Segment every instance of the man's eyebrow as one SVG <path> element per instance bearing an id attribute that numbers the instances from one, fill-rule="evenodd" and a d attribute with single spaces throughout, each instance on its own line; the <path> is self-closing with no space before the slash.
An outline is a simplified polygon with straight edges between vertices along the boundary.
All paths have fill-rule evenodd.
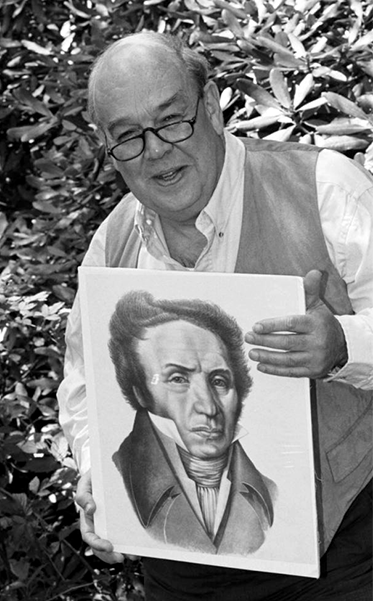
<path id="1" fill-rule="evenodd" d="M 190 367 L 183 365 L 185 364 L 181 364 L 174 362 L 169 362 L 162 366 L 162 370 L 166 370 L 170 368 L 175 368 L 177 369 L 186 371 L 190 373 L 194 371 L 195 371 L 195 367 Z"/>
<path id="2" fill-rule="evenodd" d="M 233 376 L 233 371 L 229 368 L 225 368 L 227 367 L 223 368 L 217 368 L 213 369 L 210 373 L 210 376 L 219 375 L 225 375 L 230 377 L 231 379 Z"/>
<path id="3" fill-rule="evenodd" d="M 174 368 L 185 371 L 191 373 L 195 371 L 196 367 L 190 367 L 174 362 L 169 362 L 162 366 L 162 371 L 170 368 Z M 220 375 L 226 375 L 233 379 L 233 371 L 228 367 L 216 367 L 209 372 L 209 376 Z"/>
<path id="4" fill-rule="evenodd" d="M 188 100 L 184 93 L 178 92 L 170 98 L 159 104 L 155 109 L 161 111 L 165 110 L 173 104 L 178 101 L 185 101 L 185 106 L 187 108 Z M 108 131 L 111 135 L 115 127 L 122 125 L 129 124 L 133 123 L 130 117 L 121 117 L 123 118 L 116 119 L 108 123 L 107 128 Z"/>

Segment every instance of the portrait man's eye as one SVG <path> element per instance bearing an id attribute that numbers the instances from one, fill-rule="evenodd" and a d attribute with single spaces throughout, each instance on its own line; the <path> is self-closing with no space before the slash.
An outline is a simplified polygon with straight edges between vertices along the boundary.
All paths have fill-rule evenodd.
<path id="1" fill-rule="evenodd" d="M 213 387 L 217 389 L 220 393 L 228 392 L 228 391 L 231 387 L 231 381 L 229 377 L 221 375 L 214 375 L 211 379 L 211 383 Z"/>
<path id="2" fill-rule="evenodd" d="M 176 373 L 169 376 L 167 381 L 172 384 L 179 385 L 187 384 L 189 381 L 187 374 Z"/>

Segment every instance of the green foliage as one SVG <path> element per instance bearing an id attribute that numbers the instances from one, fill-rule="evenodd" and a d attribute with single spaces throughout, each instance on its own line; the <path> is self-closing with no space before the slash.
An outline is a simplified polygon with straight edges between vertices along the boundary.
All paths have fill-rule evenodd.
<path id="1" fill-rule="evenodd" d="M 127 33 L 144 29 L 175 32 L 210 60 L 213 77 L 220 90 L 227 128 L 237 135 L 308 143 L 342 151 L 373 172 L 373 104 L 372 83 L 373 3 L 359 0 L 68 0 L 0 0 L 0 66 L 2 70 L 0 116 L 0 364 L 0 600 L 19 601 L 142 599 L 141 563 L 126 561 L 123 568 L 105 566 L 88 553 L 80 539 L 73 497 L 76 470 L 57 420 L 56 389 L 62 377 L 64 328 L 76 287 L 76 271 L 94 230 L 127 189 L 108 161 L 86 113 L 86 85 L 91 62 L 108 43 Z"/>

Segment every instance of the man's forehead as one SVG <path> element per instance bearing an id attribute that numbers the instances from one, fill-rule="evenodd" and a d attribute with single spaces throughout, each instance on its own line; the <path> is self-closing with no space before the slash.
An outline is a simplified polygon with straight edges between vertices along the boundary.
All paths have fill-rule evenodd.
<path id="1" fill-rule="evenodd" d="M 200 357 L 213 355 L 226 356 L 227 352 L 225 346 L 218 335 L 202 327 L 188 321 L 180 320 L 175 320 L 147 328 L 145 332 L 142 340 L 139 344 L 140 355 L 145 349 L 145 354 L 154 356 L 161 360 L 170 360 L 177 355 L 181 356 L 193 356 L 199 355 Z"/>
<path id="2" fill-rule="evenodd" d="M 138 110 L 141 106 L 146 111 L 161 109 L 163 105 L 171 102 L 175 99 L 185 99 L 185 103 L 192 95 L 193 82 L 187 71 L 182 69 L 175 56 L 165 48 L 156 47 L 152 53 L 146 45 L 136 49 L 132 43 L 131 45 L 120 46 L 107 57 L 96 76 L 93 94 L 97 111 L 107 124 L 125 117 L 132 118 L 132 112 Z"/>
<path id="3" fill-rule="evenodd" d="M 188 75 L 174 52 L 165 46 L 147 41 L 139 42 L 135 42 L 135 40 L 129 38 L 122 41 L 122 43 L 109 50 L 105 56 L 98 71 L 96 78 L 96 84 L 108 82 L 125 81 L 129 78 L 132 85 L 143 80 L 148 77 L 157 76 L 163 76 L 168 73 L 176 71 L 182 79 L 188 80 Z"/>

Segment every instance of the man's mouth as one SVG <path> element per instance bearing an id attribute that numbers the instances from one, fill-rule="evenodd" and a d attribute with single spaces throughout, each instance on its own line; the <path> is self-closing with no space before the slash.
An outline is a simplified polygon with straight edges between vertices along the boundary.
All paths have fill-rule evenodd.
<path id="1" fill-rule="evenodd" d="M 220 427 L 199 426 L 192 429 L 192 432 L 198 435 L 199 436 L 207 438 L 215 438 L 219 437 L 224 433 L 224 429 Z"/>
<path id="2" fill-rule="evenodd" d="M 170 169 L 154 176 L 153 176 L 155 180 L 159 183 L 168 185 L 177 182 L 180 178 L 183 170 L 183 166 L 178 168 Z"/>

